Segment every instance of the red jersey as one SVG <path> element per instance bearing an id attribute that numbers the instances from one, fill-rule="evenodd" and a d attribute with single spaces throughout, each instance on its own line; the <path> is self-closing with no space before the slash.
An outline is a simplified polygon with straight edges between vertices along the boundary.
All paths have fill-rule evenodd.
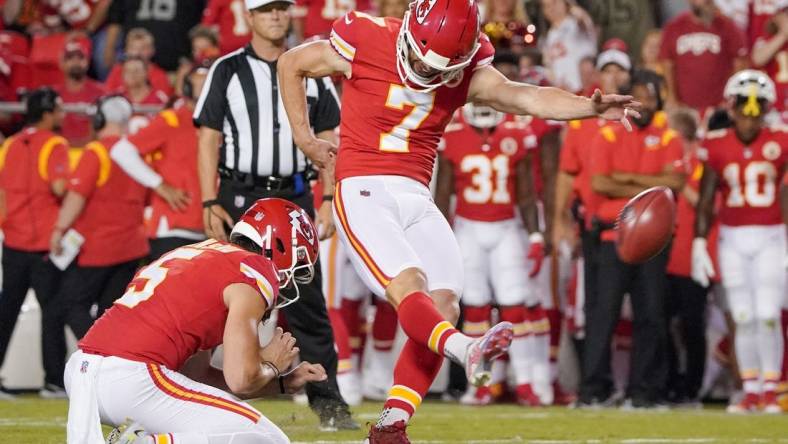
<path id="1" fill-rule="evenodd" d="M 306 39 L 315 36 L 327 37 L 332 28 L 332 23 L 346 14 L 353 10 L 364 11 L 370 10 L 370 0 L 296 0 L 296 6 L 293 11 L 294 17 L 302 19 L 303 25 L 303 37 Z"/>
<path id="2" fill-rule="evenodd" d="M 664 113 L 657 113 L 650 125 L 645 128 L 634 127 L 632 131 L 627 131 L 623 125 L 605 126 L 599 130 L 599 135 L 592 141 L 590 175 L 609 175 L 616 172 L 649 175 L 663 174 L 667 170 L 683 170 L 683 143 L 679 135 L 667 126 L 667 118 Z M 601 195 L 594 213 L 601 222 L 612 223 L 629 200 L 629 198 L 611 198 Z M 609 230 L 602 234 L 602 240 L 614 240 L 613 232 Z"/>
<path id="3" fill-rule="evenodd" d="M 153 89 L 141 100 L 136 101 L 122 88 L 117 92 L 126 98 L 134 105 L 151 105 L 164 107 L 169 100 L 166 94 L 162 90 Z M 151 120 L 155 115 L 146 113 L 135 113 L 129 121 L 128 129 L 128 133 L 132 135 L 137 133 L 150 124 Z"/>
<path id="4" fill-rule="evenodd" d="M 68 139 L 72 146 L 80 147 L 89 142 L 92 134 L 92 127 L 91 118 L 85 114 L 75 113 L 66 113 L 62 126 L 62 135 Z M 64 83 L 54 87 L 62 99 L 64 103 L 83 103 L 92 104 L 99 98 L 105 95 L 106 92 L 102 84 L 93 80 L 88 78 L 81 90 L 75 91 L 68 90 Z"/>
<path id="5" fill-rule="evenodd" d="M 103 1 L 108 0 L 43 0 L 41 3 L 43 22 L 48 25 L 56 24 L 62 21 L 72 29 L 84 29 L 98 4 Z"/>
<path id="6" fill-rule="evenodd" d="M 242 47 L 251 41 L 251 31 L 245 19 L 244 15 L 246 11 L 244 0 L 209 0 L 207 5 L 203 12 L 202 25 L 216 27 L 220 36 L 219 43 L 221 54 L 226 54 Z"/>
<path id="7" fill-rule="evenodd" d="M 69 180 L 68 189 L 86 198 L 87 202 L 81 214 L 72 227 L 86 238 L 79 253 L 78 262 L 79 266 L 109 266 L 144 257 L 149 253 L 149 247 L 143 223 L 146 189 L 128 176 L 109 156 L 109 148 L 118 141 L 119 137 L 108 137 L 88 144 Z"/>
<path id="8" fill-rule="evenodd" d="M 784 129 L 764 128 L 753 142 L 746 146 L 737 138 L 734 130 L 725 129 L 709 132 L 703 142 L 706 165 L 717 173 L 719 178 L 719 186 L 723 194 L 723 201 L 719 216 L 720 223 L 729 226 L 756 225 L 774 225 L 783 223 L 780 206 L 780 180 L 785 172 L 786 159 L 788 159 L 788 134 Z"/>
<path id="9" fill-rule="evenodd" d="M 562 124 L 556 121 L 541 119 L 528 115 L 523 116 L 514 116 L 515 119 L 525 124 L 536 138 L 538 148 L 542 147 L 542 141 L 544 136 L 554 131 L 558 131 L 562 128 Z M 544 188 L 543 173 L 541 169 L 541 149 L 535 149 L 532 153 L 531 171 L 536 194 L 538 199 L 543 199 L 542 193 Z"/>
<path id="10" fill-rule="evenodd" d="M 331 32 L 330 41 L 335 50 L 352 65 L 352 77 L 343 81 L 342 112 L 340 134 L 340 147 L 336 169 L 337 180 L 356 176 L 379 175 L 398 175 L 408 177 L 427 185 L 431 177 L 438 144 L 444 129 L 451 120 L 454 111 L 466 103 L 470 81 L 474 70 L 491 63 L 495 51 L 485 35 L 480 36 L 481 47 L 470 63 L 453 84 L 444 85 L 429 93 L 413 91 L 402 84 L 396 65 L 396 43 L 401 23 L 401 19 L 374 17 L 354 10 L 335 22 Z"/>
<path id="11" fill-rule="evenodd" d="M 594 215 L 600 196 L 591 189 L 591 142 L 595 139 L 601 129 L 607 122 L 602 119 L 585 119 L 569 121 L 565 135 L 560 155 L 559 170 L 568 174 L 574 176 L 573 188 L 583 205 L 586 216 L 586 224 L 590 224 L 591 220 L 590 215 Z"/>
<path id="12" fill-rule="evenodd" d="M 750 48 L 760 39 L 768 36 L 767 27 L 768 23 L 779 10 L 781 0 L 748 0 L 748 11 L 747 43 Z"/>
<path id="13" fill-rule="evenodd" d="M 694 228 L 696 217 L 696 209 L 687 199 L 683 193 L 679 193 L 677 203 L 676 226 L 670 252 L 670 256 L 667 268 L 669 274 L 686 277 L 691 277 L 691 255 L 692 242 L 695 237 Z M 687 177 L 685 185 L 697 192 L 700 187 L 700 181 L 703 175 L 704 165 L 696 156 L 692 156 L 685 160 Z M 715 220 L 708 234 L 708 250 L 715 269 L 715 276 L 713 280 L 718 280 L 720 275 L 718 264 L 718 247 L 719 223 Z"/>
<path id="14" fill-rule="evenodd" d="M 80 349 L 88 353 L 119 357 L 135 361 L 159 364 L 173 370 L 179 370 L 186 360 L 198 351 L 209 350 L 221 344 L 228 313 L 223 297 L 224 289 L 234 283 L 247 284 L 258 291 L 269 307 L 274 305 L 278 292 L 277 274 L 272 262 L 264 257 L 223 242 L 208 240 L 200 243 L 178 248 L 139 270 L 124 294 L 93 326 L 79 343 Z"/>
<path id="15" fill-rule="evenodd" d="M 774 105 L 775 109 L 781 112 L 785 111 L 788 107 L 786 101 L 788 101 L 788 42 L 781 47 L 781 48 L 763 68 L 775 84 L 777 96 L 776 101 Z M 766 36 L 757 40 L 754 46 L 758 46 L 767 43 L 772 37 Z"/>
<path id="16" fill-rule="evenodd" d="M 153 166 L 168 184 L 186 191 L 192 198 L 191 203 L 185 211 L 173 210 L 166 201 L 156 194 L 152 194 L 150 203 L 152 208 L 151 222 L 148 227 L 148 237 L 156 238 L 173 229 L 183 229 L 197 231 L 203 231 L 202 210 L 199 197 L 200 191 L 197 169 L 197 131 L 192 122 L 192 111 L 185 106 L 164 110 L 147 126 L 128 139 L 135 145 L 142 155 L 153 155 Z"/>
<path id="17" fill-rule="evenodd" d="M 672 61 L 678 99 L 683 103 L 702 112 L 709 108 L 717 105 L 722 101 L 724 87 L 733 70 L 734 58 L 745 56 L 747 52 L 744 36 L 731 20 L 718 13 L 709 27 L 696 20 L 690 12 L 685 12 L 670 21 L 664 28 L 659 59 Z"/>
<path id="18" fill-rule="evenodd" d="M 173 94 L 173 89 L 166 72 L 161 68 L 152 62 L 148 62 L 148 80 L 153 90 L 160 90 L 167 96 Z M 118 63 L 113 66 L 109 75 L 105 81 L 105 86 L 108 91 L 116 91 L 123 88 L 122 68 L 122 64 Z"/>
<path id="19" fill-rule="evenodd" d="M 67 140 L 52 132 L 30 127 L 7 139 L 0 149 L 0 187 L 5 195 L 5 219 L 1 222 L 4 235 L 4 244 L 12 248 L 25 251 L 40 252 L 49 251 L 49 241 L 59 210 L 59 199 L 52 193 L 51 185 L 54 181 L 67 178 L 69 172 Z"/>
<path id="20" fill-rule="evenodd" d="M 500 221 L 515 217 L 515 165 L 525 158 L 527 151 L 538 147 L 537 138 L 527 125 L 510 117 L 493 129 L 476 130 L 458 112 L 458 118 L 447 126 L 443 138 L 442 156 L 453 165 L 454 190 L 457 197 L 456 215 L 464 218 L 479 221 Z"/>

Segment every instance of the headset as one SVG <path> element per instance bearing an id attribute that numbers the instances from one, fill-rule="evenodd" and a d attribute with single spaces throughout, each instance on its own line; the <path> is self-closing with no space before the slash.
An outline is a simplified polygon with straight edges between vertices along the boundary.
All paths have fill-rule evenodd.
<path id="1" fill-rule="evenodd" d="M 196 73 L 207 73 L 212 65 L 211 60 L 206 59 L 192 68 L 184 78 L 181 90 L 184 98 L 192 99 L 192 100 L 196 99 L 195 95 L 194 86 L 191 79 L 192 75 Z"/>
<path id="2" fill-rule="evenodd" d="M 129 106 L 132 107 L 131 103 L 123 95 L 119 94 L 112 94 L 110 95 L 103 96 L 97 99 L 94 105 L 95 111 L 92 117 L 92 126 L 95 131 L 99 131 L 105 127 L 107 122 L 106 116 L 103 109 L 104 104 L 110 100 L 116 98 L 120 98 L 129 103 Z"/>

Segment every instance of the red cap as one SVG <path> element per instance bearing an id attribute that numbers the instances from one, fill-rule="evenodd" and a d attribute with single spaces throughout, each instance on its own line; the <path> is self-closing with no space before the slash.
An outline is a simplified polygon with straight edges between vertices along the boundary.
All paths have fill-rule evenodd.
<path id="1" fill-rule="evenodd" d="M 605 50 L 613 49 L 621 51 L 627 53 L 629 49 L 626 42 L 619 38 L 611 38 L 604 43 L 602 47 L 602 51 L 607 51 Z"/>
<path id="2" fill-rule="evenodd" d="M 85 57 L 88 57 L 90 53 L 90 42 L 84 38 L 79 40 L 71 40 L 66 42 L 63 49 L 63 53 L 62 53 L 64 57 L 68 55 L 78 53 Z"/>

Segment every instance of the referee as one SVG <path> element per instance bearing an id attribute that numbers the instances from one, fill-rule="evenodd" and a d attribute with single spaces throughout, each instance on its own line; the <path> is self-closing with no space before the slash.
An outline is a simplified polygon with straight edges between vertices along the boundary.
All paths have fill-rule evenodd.
<path id="1" fill-rule="evenodd" d="M 323 238 L 332 235 L 334 230 L 331 202 L 333 191 L 333 153 L 310 151 L 308 157 L 294 143 L 291 130 L 278 90 L 276 67 L 278 57 L 286 51 L 285 40 L 290 24 L 289 10 L 293 0 L 246 0 L 246 19 L 252 29 L 252 40 L 247 46 L 221 58 L 212 66 L 194 112 L 194 122 L 199 129 L 199 172 L 203 206 L 203 218 L 206 234 L 215 239 L 226 240 L 229 228 L 256 199 L 267 197 L 280 197 L 296 203 L 314 217 L 315 211 L 309 183 L 313 163 L 321 169 L 321 179 L 325 184 L 323 202 L 317 213 L 316 222 Z M 330 378 L 327 382 L 307 385 L 307 393 L 311 407 L 319 415 L 322 430 L 355 429 L 359 427 L 351 418 L 347 405 L 340 396 L 336 382 L 337 357 L 333 337 L 321 289 L 321 277 L 319 272 L 307 287 L 301 287 L 300 302 L 284 309 L 287 321 L 299 344 L 301 357 L 306 361 L 322 363 Z M 339 106 L 331 80 L 308 80 L 307 87 L 311 118 L 317 137 L 336 143 L 334 130 L 339 124 Z M 217 171 L 219 182 L 217 193 Z"/>

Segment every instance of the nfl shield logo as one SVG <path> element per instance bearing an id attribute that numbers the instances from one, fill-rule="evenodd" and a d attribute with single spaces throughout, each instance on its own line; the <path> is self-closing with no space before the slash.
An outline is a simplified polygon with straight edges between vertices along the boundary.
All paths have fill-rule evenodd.
<path id="1" fill-rule="evenodd" d="M 245 206 L 245 202 L 246 200 L 244 196 L 240 195 L 236 195 L 234 201 L 235 206 L 238 208 L 242 208 Z"/>
<path id="2" fill-rule="evenodd" d="M 88 361 L 82 361 L 80 369 L 80 372 L 84 374 L 85 373 L 86 373 L 88 369 L 89 363 Z"/>

